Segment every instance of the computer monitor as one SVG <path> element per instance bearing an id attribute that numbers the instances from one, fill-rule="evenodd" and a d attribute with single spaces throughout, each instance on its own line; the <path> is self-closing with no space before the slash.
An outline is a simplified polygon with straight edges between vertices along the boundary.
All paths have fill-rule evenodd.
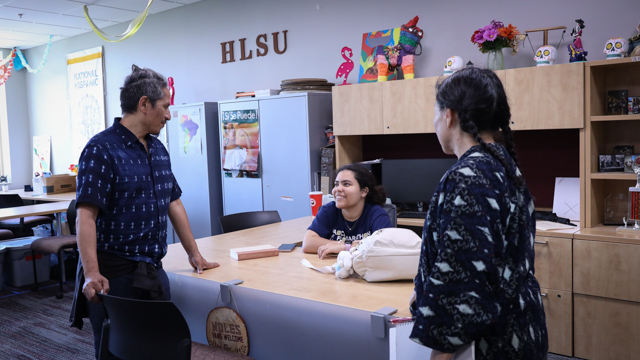
<path id="1" fill-rule="evenodd" d="M 384 159 L 382 163 L 382 184 L 386 190 L 387 196 L 394 204 L 403 203 L 407 204 L 412 203 L 423 202 L 426 208 L 432 196 L 443 175 L 457 162 L 457 158 L 442 158 L 440 159 Z"/>

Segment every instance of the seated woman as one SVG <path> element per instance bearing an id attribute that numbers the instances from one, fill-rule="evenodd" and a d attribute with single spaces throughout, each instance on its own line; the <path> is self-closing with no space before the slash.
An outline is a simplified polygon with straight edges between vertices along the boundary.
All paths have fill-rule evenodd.
<path id="1" fill-rule="evenodd" d="M 372 174 L 362 166 L 351 164 L 343 167 L 339 170 L 334 184 L 333 195 L 335 200 L 321 207 L 316 217 L 307 231 L 304 238 L 302 248 L 305 253 L 317 253 L 322 260 L 326 255 L 350 249 L 352 243 L 360 241 L 379 229 L 391 227 L 390 217 L 382 207 L 386 199 L 384 189 L 377 184 Z"/>

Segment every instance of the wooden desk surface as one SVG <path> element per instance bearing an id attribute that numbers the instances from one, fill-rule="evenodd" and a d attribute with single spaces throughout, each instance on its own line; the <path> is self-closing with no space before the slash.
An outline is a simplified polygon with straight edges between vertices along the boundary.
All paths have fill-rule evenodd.
<path id="1" fill-rule="evenodd" d="M 186 253 L 180 244 L 169 244 L 167 256 L 163 259 L 163 267 L 168 272 L 221 282 L 237 279 L 244 280 L 243 287 L 368 311 L 372 312 L 386 306 L 398 309 L 397 316 L 410 316 L 408 302 L 414 287 L 411 280 L 389 282 L 369 283 L 361 279 L 340 279 L 333 275 L 326 275 L 307 268 L 300 263 L 304 257 L 317 267 L 329 266 L 336 262 L 336 256 L 321 260 L 314 254 L 304 254 L 299 247 L 292 252 L 273 257 L 240 261 L 233 260 L 229 255 L 229 249 L 264 244 L 270 244 L 276 247 L 284 243 L 294 243 L 302 240 L 305 232 L 313 218 L 309 216 L 302 218 L 197 240 L 199 250 L 208 261 L 218 262 L 221 266 L 198 275 L 188 263 Z"/>
<path id="2" fill-rule="evenodd" d="M 63 212 L 67 210 L 70 203 L 70 201 L 56 201 L 42 204 L 30 205 L 0 209 L 0 220 L 6 220 L 31 216 L 46 215 Z"/>
<path id="3" fill-rule="evenodd" d="M 7 192 L 0 192 L 0 195 L 5 194 L 18 194 L 23 199 L 27 200 L 31 200 L 45 202 L 67 201 L 76 200 L 76 192 L 74 191 L 65 193 L 55 194 L 48 194 L 33 195 L 33 192 L 26 192 L 21 189 L 14 189 Z"/>

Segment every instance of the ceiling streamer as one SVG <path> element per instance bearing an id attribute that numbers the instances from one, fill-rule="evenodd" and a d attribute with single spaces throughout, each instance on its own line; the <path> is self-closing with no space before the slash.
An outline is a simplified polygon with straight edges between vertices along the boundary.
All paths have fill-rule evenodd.
<path id="1" fill-rule="evenodd" d="M 142 25 L 148 14 L 149 9 L 152 4 L 155 0 L 149 0 L 148 4 L 145 10 L 141 13 L 133 20 L 131 22 L 125 32 L 119 35 L 109 35 L 104 32 L 100 29 L 97 26 L 89 16 L 88 8 L 86 5 L 83 7 L 85 16 L 90 25 L 96 34 L 106 41 L 111 42 L 119 42 L 124 40 L 128 38 L 137 32 Z"/>
<path id="2" fill-rule="evenodd" d="M 14 65 L 13 61 L 16 55 L 16 53 L 15 49 L 13 50 L 12 50 L 10 54 L 3 62 L 0 66 L 0 86 L 4 85 L 4 84 L 10 76 Z"/>
<path id="3" fill-rule="evenodd" d="M 25 58 L 21 50 L 16 48 L 15 50 L 20 60 L 25 68 L 31 73 L 38 73 L 43 67 L 46 62 L 51 45 L 53 35 L 50 35 L 48 43 L 44 53 L 43 58 L 39 65 L 37 69 L 34 69 L 30 67 Z"/>

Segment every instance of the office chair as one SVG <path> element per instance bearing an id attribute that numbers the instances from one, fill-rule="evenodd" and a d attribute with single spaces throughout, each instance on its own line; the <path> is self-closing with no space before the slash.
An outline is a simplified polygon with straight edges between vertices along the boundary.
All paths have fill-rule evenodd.
<path id="1" fill-rule="evenodd" d="M 31 228 L 39 225 L 49 224 L 53 224 L 53 219 L 48 216 L 31 216 L 23 218 L 4 220 L 0 220 L 0 228 L 12 230 L 16 237 L 28 236 L 28 232 L 31 231 Z M 0 196 L 0 208 L 6 208 L 24 206 L 24 203 L 19 194 L 4 194 Z M 52 236 L 53 234 L 53 226 L 51 226 L 52 230 Z"/>
<path id="2" fill-rule="evenodd" d="M 237 213 L 219 217 L 222 233 L 227 233 L 255 227 L 274 223 L 281 222 L 281 219 L 277 211 L 273 210 L 274 211 L 260 211 Z"/>
<path id="3" fill-rule="evenodd" d="M 392 204 L 385 203 L 382 207 L 387 213 L 389 215 L 392 227 L 397 227 L 397 209 L 396 205 Z"/>
<path id="4" fill-rule="evenodd" d="M 14 235 L 12 231 L 4 229 L 0 229 L 0 240 L 4 240 L 13 239 L 14 237 Z"/>
<path id="5" fill-rule="evenodd" d="M 64 257 L 64 251 L 67 249 L 73 249 L 77 251 L 76 230 L 75 226 L 76 216 L 75 200 L 71 201 L 67 210 L 67 221 L 71 235 L 55 236 L 40 238 L 33 241 L 30 248 L 31 248 L 33 258 L 35 259 L 36 252 L 48 254 L 57 254 L 61 272 L 60 283 L 60 291 L 56 294 L 56 298 L 61 299 L 63 298 L 63 284 L 66 280 Z M 34 291 L 38 289 L 36 261 L 33 261 L 34 275 Z"/>
<path id="6" fill-rule="evenodd" d="M 180 311 L 171 301 L 154 301 L 123 298 L 109 295 L 98 294 L 106 310 L 107 318 L 104 322 L 98 360 L 105 358 L 110 352 L 117 357 L 124 360 L 166 359 L 185 360 L 191 359 L 206 360 L 238 360 L 251 358 L 206 345 L 191 341 L 191 334 L 187 323 Z"/>

